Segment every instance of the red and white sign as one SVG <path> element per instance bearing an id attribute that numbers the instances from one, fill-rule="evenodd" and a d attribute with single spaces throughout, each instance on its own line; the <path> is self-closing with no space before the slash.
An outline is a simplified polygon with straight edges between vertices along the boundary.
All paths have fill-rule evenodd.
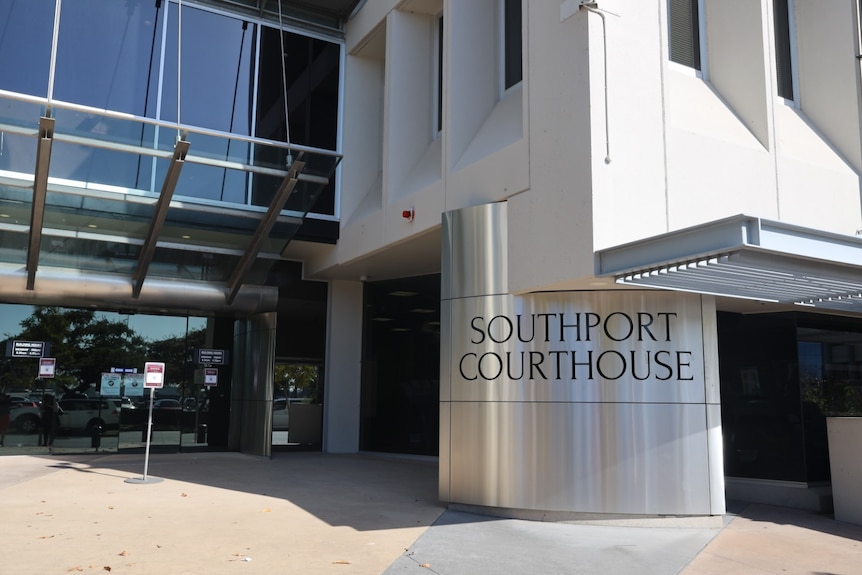
<path id="1" fill-rule="evenodd" d="M 218 368 L 204 368 L 204 384 L 208 386 L 217 385 L 218 383 Z"/>
<path id="2" fill-rule="evenodd" d="M 165 363 L 161 362 L 146 362 L 144 372 L 145 377 L 144 382 L 144 388 L 155 389 L 163 388 L 164 383 Z"/>
<path id="3" fill-rule="evenodd" d="M 39 359 L 39 378 L 53 378 L 55 374 L 56 358 L 43 358 L 45 357 Z"/>

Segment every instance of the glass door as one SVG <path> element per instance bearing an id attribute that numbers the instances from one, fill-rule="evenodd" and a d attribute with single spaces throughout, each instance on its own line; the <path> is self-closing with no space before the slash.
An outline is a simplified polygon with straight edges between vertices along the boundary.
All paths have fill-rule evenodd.
<path id="1" fill-rule="evenodd" d="M 272 418 L 272 447 L 319 450 L 322 444 L 322 366 L 318 364 L 291 362 L 278 362 L 275 368 L 275 379 L 273 389 Z"/>

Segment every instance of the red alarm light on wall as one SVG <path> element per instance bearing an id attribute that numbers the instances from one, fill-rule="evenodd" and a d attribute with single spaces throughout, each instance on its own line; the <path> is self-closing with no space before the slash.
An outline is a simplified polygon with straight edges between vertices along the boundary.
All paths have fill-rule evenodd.
<path id="1" fill-rule="evenodd" d="M 411 222 L 413 221 L 415 216 L 415 212 L 413 208 L 411 208 L 402 211 L 402 217 L 407 220 Z"/>

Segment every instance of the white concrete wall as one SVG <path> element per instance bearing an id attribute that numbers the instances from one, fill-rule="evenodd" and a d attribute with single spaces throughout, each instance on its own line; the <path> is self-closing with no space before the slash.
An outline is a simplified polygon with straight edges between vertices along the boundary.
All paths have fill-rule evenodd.
<path id="1" fill-rule="evenodd" d="M 328 299 L 327 340 L 325 374 L 324 427 L 323 451 L 333 453 L 353 453 L 359 450 L 359 429 L 360 405 L 362 329 L 362 283 L 357 281 L 332 281 L 329 286 Z"/>
<path id="2" fill-rule="evenodd" d="M 669 62 L 666 0 L 597 3 L 615 13 L 603 16 L 583 9 L 562 16 L 560 2 L 523 2 L 524 81 L 503 95 L 500 86 L 500 3 L 496 0 L 369 0 L 347 27 L 342 192 L 342 226 L 340 243 L 305 262 L 309 276 L 334 279 L 347 266 L 372 256 L 385 262 L 386 248 L 407 242 L 437 228 L 443 211 L 497 201 L 510 203 L 510 285 L 513 292 L 600 287 L 593 275 L 593 251 L 740 213 L 848 234 L 862 227 L 859 172 L 862 156 L 857 17 L 853 1 L 796 0 L 797 98 L 789 103 L 776 95 L 771 1 L 704 0 L 703 72 Z M 444 20 L 443 130 L 437 135 L 435 123 L 436 17 L 442 12 Z M 414 222 L 401 217 L 404 209 L 415 209 Z"/>

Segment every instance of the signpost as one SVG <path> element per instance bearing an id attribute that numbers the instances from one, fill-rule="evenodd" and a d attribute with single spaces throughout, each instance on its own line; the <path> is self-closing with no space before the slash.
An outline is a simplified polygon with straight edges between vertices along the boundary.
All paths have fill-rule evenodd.
<path id="1" fill-rule="evenodd" d="M 39 361 L 39 378 L 53 378 L 55 374 L 56 358 L 46 358 L 42 357 Z"/>
<path id="2" fill-rule="evenodd" d="M 154 389 L 160 389 L 164 386 L 165 363 L 161 362 L 145 362 L 144 373 L 143 388 L 151 389 L 150 394 L 146 441 L 144 473 L 142 478 L 129 478 L 124 481 L 128 483 L 156 483 L 163 480 L 159 478 L 148 478 L 148 464 L 153 422 L 153 411 Z"/>
<path id="3" fill-rule="evenodd" d="M 218 384 L 218 368 L 204 368 L 204 385 L 209 386 L 214 386 Z"/>

